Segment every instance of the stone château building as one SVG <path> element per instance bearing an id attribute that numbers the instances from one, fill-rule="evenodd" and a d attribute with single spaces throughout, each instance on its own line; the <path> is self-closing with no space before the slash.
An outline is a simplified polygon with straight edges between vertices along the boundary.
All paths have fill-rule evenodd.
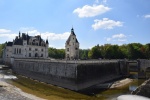
<path id="1" fill-rule="evenodd" d="M 65 46 L 65 50 L 66 56 L 65 54 L 66 58 L 66 59 L 70 60 L 79 59 L 79 43 L 74 32 L 74 30 L 72 27 L 71 32 L 71 33 L 67 41 L 66 42 Z"/>
<path id="2" fill-rule="evenodd" d="M 48 56 L 48 44 L 49 46 L 48 40 L 44 41 L 41 37 L 40 35 L 34 36 L 29 36 L 28 34 L 24 33 L 21 34 L 19 31 L 19 36 L 15 36 L 17 37 L 12 41 L 14 42 L 6 42 L 5 47 L 3 51 L 3 60 L 6 64 L 7 62 L 10 63 L 11 58 L 47 58 Z"/>

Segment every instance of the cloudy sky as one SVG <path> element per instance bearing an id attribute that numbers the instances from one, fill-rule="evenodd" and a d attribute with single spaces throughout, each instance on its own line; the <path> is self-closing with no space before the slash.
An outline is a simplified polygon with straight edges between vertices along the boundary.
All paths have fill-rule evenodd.
<path id="1" fill-rule="evenodd" d="M 118 44 L 118 45 L 138 42 L 143 44 L 150 43 L 150 0 L 92 0 L 58 0 L 60 1 L 54 0 L 0 0 L 0 43 L 3 43 L 7 41 L 12 41 L 18 34 L 20 30 L 22 34 L 23 33 L 27 33 L 32 36 L 36 35 L 41 34 L 42 38 L 44 39 L 48 38 L 50 47 L 61 48 L 65 48 L 65 42 L 69 36 L 72 27 L 73 27 L 76 35 L 80 44 L 80 48 L 85 49 L 93 47 L 95 45 L 99 44 L 101 45 L 109 43 L 112 44 Z"/>

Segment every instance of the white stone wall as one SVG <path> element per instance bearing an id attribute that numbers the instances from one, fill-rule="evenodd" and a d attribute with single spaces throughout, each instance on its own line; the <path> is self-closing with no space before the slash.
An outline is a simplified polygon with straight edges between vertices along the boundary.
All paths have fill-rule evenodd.
<path id="1" fill-rule="evenodd" d="M 11 46 L 6 46 L 3 52 L 4 53 L 3 56 L 3 60 L 5 63 L 9 63 L 10 61 L 10 59 L 12 55 L 12 50 Z"/>
<path id="2" fill-rule="evenodd" d="M 23 45 L 18 45 L 6 46 L 4 50 L 3 59 L 4 63 L 5 62 L 11 63 L 10 62 L 11 57 L 18 58 L 48 58 L 48 44 L 46 44 L 46 46 L 31 45 L 27 45 L 27 41 L 25 39 L 23 42 Z"/>
<path id="3" fill-rule="evenodd" d="M 23 45 L 25 46 L 19 45 L 14 45 L 12 46 L 13 50 L 13 55 L 12 53 L 13 57 L 18 58 L 35 58 L 36 55 L 36 58 L 47 58 L 48 56 L 48 47 L 43 46 L 29 45 Z M 21 48 L 21 52 L 22 53 L 18 52 Z M 16 48 L 16 52 L 15 54 L 15 50 Z"/>
<path id="4" fill-rule="evenodd" d="M 65 45 L 66 49 L 66 59 L 68 59 L 68 58 L 73 60 L 74 59 L 78 59 L 79 57 L 79 43 L 76 42 L 76 36 L 74 35 L 70 35 L 70 38 L 69 45 L 66 41 L 66 47 Z"/>

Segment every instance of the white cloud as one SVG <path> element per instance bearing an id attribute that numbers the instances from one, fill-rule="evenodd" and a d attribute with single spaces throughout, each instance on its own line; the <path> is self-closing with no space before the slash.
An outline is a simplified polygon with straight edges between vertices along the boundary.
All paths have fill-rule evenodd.
<path id="1" fill-rule="evenodd" d="M 108 41 L 115 41 L 118 42 L 116 41 L 121 42 L 126 42 L 127 40 L 127 36 L 121 33 L 120 34 L 116 34 L 111 36 L 112 37 L 105 38 L 107 42 Z"/>
<path id="2" fill-rule="evenodd" d="M 111 41 L 111 38 L 106 38 L 106 41 Z"/>
<path id="3" fill-rule="evenodd" d="M 150 18 L 150 13 L 149 15 L 145 15 L 144 18 Z"/>
<path id="4" fill-rule="evenodd" d="M 14 33 L 13 34 L 9 33 L 8 33 L 6 34 L 0 34 L 0 38 L 6 38 L 13 39 L 18 35 Z"/>
<path id="5" fill-rule="evenodd" d="M 126 36 L 125 35 L 121 33 L 122 34 L 116 34 L 111 37 L 113 38 L 126 38 Z"/>
<path id="6" fill-rule="evenodd" d="M 100 20 L 97 19 L 93 21 L 95 22 L 92 26 L 92 27 L 94 30 L 101 29 L 113 29 L 115 27 L 119 27 L 123 26 L 123 22 L 111 20 L 107 18 L 102 18 L 104 19 Z"/>
<path id="7" fill-rule="evenodd" d="M 42 35 L 40 36 L 44 39 L 47 39 L 48 37 L 48 40 L 54 40 L 52 41 L 59 40 L 65 40 L 69 37 L 70 33 L 70 32 L 59 33 L 45 32 L 39 32 L 39 31 L 35 29 L 33 30 L 29 30 L 26 32 L 24 33 L 29 33 L 27 34 L 31 36 Z"/>
<path id="8" fill-rule="evenodd" d="M 21 33 L 28 33 L 29 36 L 32 36 L 41 35 L 42 39 L 46 40 L 48 37 L 49 45 L 49 46 L 57 48 L 64 48 L 65 42 L 68 38 L 70 34 L 70 32 L 59 33 L 45 32 L 41 32 L 33 28 L 21 28 Z M 11 30 L 2 29 L 4 30 L 0 29 L 0 32 L 4 32 L 0 34 L 0 42 L 3 43 L 7 41 L 13 41 L 14 38 L 15 40 L 16 35 L 17 37 L 19 33 L 17 33 L 17 34 L 10 31 Z"/>
<path id="9" fill-rule="evenodd" d="M 50 40 L 67 40 L 68 36 L 69 38 L 70 33 L 68 32 L 61 33 L 59 34 L 46 32 L 44 33 L 42 33 L 41 36 L 46 39 L 47 38 Z"/>
<path id="10" fill-rule="evenodd" d="M 4 29 L 0 29 L 0 33 L 8 33 L 12 31 L 10 30 Z"/>
<path id="11" fill-rule="evenodd" d="M 104 13 L 110 10 L 112 8 L 107 7 L 103 5 L 94 5 L 92 6 L 86 5 L 81 8 L 78 8 L 73 11 L 73 13 L 79 14 L 77 15 L 81 18 L 86 17 L 93 17 Z"/>

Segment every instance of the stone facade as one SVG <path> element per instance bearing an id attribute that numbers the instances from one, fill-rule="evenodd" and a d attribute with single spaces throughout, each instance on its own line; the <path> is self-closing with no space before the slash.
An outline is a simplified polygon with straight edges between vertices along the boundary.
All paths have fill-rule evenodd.
<path id="1" fill-rule="evenodd" d="M 10 63 L 12 57 L 13 58 L 47 58 L 48 56 L 48 44 L 49 46 L 48 40 L 44 41 L 41 37 L 40 35 L 34 36 L 29 36 L 28 34 L 24 33 L 21 34 L 19 31 L 19 36 L 15 36 L 17 37 L 12 41 L 14 42 L 6 42 L 5 47 L 3 51 L 3 60 L 6 64 L 7 62 Z"/>
<path id="2" fill-rule="evenodd" d="M 65 47 L 66 59 L 69 60 L 79 59 L 79 43 L 74 32 L 74 30 L 72 27 L 71 32 L 71 33 L 67 41 L 66 42 Z"/>
<path id="3" fill-rule="evenodd" d="M 97 60 L 93 62 L 93 60 L 89 61 L 80 60 L 76 61 L 77 60 L 71 60 L 67 61 L 65 60 L 61 60 L 35 59 L 19 59 L 15 58 L 14 61 L 12 69 L 14 72 L 30 78 L 33 79 L 43 82 L 55 85 L 61 87 L 77 91 L 80 90 L 87 88 L 91 86 L 109 81 L 115 79 L 122 77 L 122 73 L 120 69 L 119 60 L 113 60 L 115 61 L 109 60 L 104 61 L 100 60 Z"/>

